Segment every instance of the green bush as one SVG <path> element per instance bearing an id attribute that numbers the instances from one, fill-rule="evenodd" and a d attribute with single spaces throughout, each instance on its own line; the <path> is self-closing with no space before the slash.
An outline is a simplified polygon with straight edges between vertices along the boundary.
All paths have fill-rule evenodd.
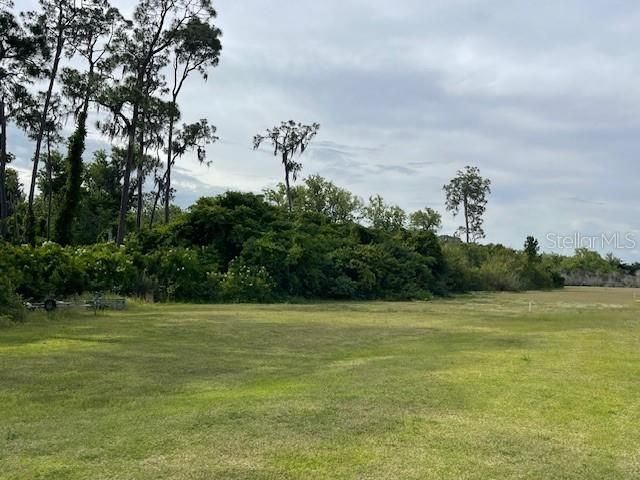
<path id="1" fill-rule="evenodd" d="M 0 276 L 0 320 L 7 319 L 11 321 L 20 321 L 24 319 L 25 309 L 21 297 L 16 293 L 13 285 L 7 277 Z M 0 323 L 4 323 L 4 321 L 0 322 Z"/>
<path id="2" fill-rule="evenodd" d="M 7 270 L 10 274 L 18 292 L 25 298 L 38 300 L 51 295 L 71 295 L 83 292 L 86 287 L 86 278 L 80 260 L 71 249 L 63 248 L 57 244 L 49 242 L 37 247 L 26 246 L 12 247 L 8 249 L 3 249 L 3 258 L 1 262 L 3 267 L 8 266 Z"/>
<path id="3" fill-rule="evenodd" d="M 522 276 L 519 271 L 519 266 L 516 259 L 502 256 L 501 258 L 494 258 L 482 264 L 478 269 L 477 284 L 474 290 L 497 291 L 515 291 L 522 290 L 525 286 Z"/>
<path id="4" fill-rule="evenodd" d="M 208 282 L 211 286 L 213 291 L 217 291 L 219 300 L 224 302 L 239 303 L 267 303 L 275 301 L 274 290 L 275 285 L 267 270 L 263 267 L 256 267 L 244 265 L 241 261 L 235 260 L 231 262 L 229 269 L 226 273 L 210 273 L 208 276 Z"/>
<path id="5" fill-rule="evenodd" d="M 119 294 L 129 294 L 133 292 L 139 280 L 139 274 L 132 257 L 124 248 L 120 248 L 113 244 L 97 244 L 75 249 L 74 254 L 78 259 L 86 279 L 85 290 L 112 292 Z"/>
<path id="6" fill-rule="evenodd" d="M 338 223 L 319 211 L 299 211 L 289 216 L 283 209 L 268 204 L 258 195 L 229 192 L 217 197 L 200 199 L 189 212 L 173 223 L 129 235 L 123 248 L 107 242 L 84 247 L 64 247 L 50 242 L 38 247 L 2 245 L 0 249 L 0 271 L 22 297 L 40 300 L 50 295 L 61 297 L 91 291 L 113 292 L 121 295 L 146 296 L 163 301 L 214 302 L 265 302 L 294 298 L 319 299 L 363 299 L 410 300 L 473 290 L 518 290 L 528 288 L 550 288 L 562 285 L 562 267 L 612 269 L 612 263 L 581 250 L 573 260 L 539 255 L 530 255 L 499 245 L 464 244 L 451 238 L 440 239 L 428 231 L 407 230 L 400 227 L 390 230 L 370 228 L 348 221 Z"/>
<path id="7" fill-rule="evenodd" d="M 444 255 L 446 262 L 446 279 L 449 290 L 455 292 L 472 290 L 481 291 L 517 291 L 525 289 L 537 289 L 558 288 L 563 286 L 563 280 L 553 267 L 541 258 L 532 259 L 522 252 L 499 245 L 485 245 L 454 243 L 446 243 L 443 248 Z"/>
<path id="8" fill-rule="evenodd" d="M 217 268 L 216 264 L 204 261 L 204 255 L 200 254 L 201 250 L 194 248 L 177 247 L 159 249 L 145 256 L 144 262 L 146 275 L 155 280 L 159 288 L 154 294 L 158 299 L 176 301 L 194 301 L 213 300 L 208 284 L 208 275 Z"/>

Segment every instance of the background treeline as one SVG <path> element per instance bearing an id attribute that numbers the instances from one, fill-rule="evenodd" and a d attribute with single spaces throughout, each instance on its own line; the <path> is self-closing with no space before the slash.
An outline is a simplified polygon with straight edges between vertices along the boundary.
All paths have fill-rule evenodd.
<path id="1" fill-rule="evenodd" d="M 386 205 L 378 196 L 360 210 L 352 195 L 324 180 L 324 192 L 330 196 L 339 191 L 347 202 L 333 202 L 323 195 L 297 195 L 293 213 L 260 195 L 232 192 L 213 198 L 201 198 L 190 210 L 169 224 L 131 234 L 122 247 L 112 243 L 62 247 L 52 242 L 38 247 L 5 244 L 1 250 L 0 268 L 23 297 L 40 298 L 47 295 L 70 295 L 95 290 L 110 291 L 127 295 L 150 296 L 157 300 L 204 301 L 273 301 L 298 298 L 321 299 L 423 299 L 471 289 L 494 289 L 549 288 L 561 285 L 561 278 L 548 269 L 536 251 L 531 255 L 500 246 L 483 246 L 439 239 L 432 229 L 392 219 L 406 216 L 399 207 Z M 371 226 L 360 225 L 355 218 L 364 214 Z M 278 192 L 267 192 L 269 198 Z M 320 181 L 316 176 L 309 183 Z"/>
<path id="2" fill-rule="evenodd" d="M 122 247 L 110 242 L 64 247 L 50 241 L 39 246 L 3 244 L 0 250 L 0 292 L 3 315 L 20 316 L 19 297 L 41 299 L 47 296 L 71 296 L 98 290 L 162 301 L 217 302 L 266 302 L 314 299 L 356 300 L 402 300 L 423 299 L 474 290 L 506 291 L 562 287 L 565 276 L 635 274 L 637 270 L 610 256 L 604 258 L 592 251 L 580 249 L 571 257 L 539 253 L 538 241 L 527 237 L 523 250 L 516 250 L 500 245 L 465 243 L 455 237 L 436 235 L 440 222 L 437 212 L 426 210 L 406 214 L 400 207 L 388 204 L 378 195 L 366 202 L 319 176 L 311 176 L 293 190 L 291 213 L 288 209 L 282 185 L 261 195 L 235 192 L 198 200 L 187 212 L 176 214 L 172 222 L 130 233 Z"/>

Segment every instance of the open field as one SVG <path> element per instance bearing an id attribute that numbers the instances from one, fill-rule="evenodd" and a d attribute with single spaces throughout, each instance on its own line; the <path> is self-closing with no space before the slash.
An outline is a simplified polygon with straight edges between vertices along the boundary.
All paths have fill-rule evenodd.
<path id="1" fill-rule="evenodd" d="M 549 479 L 640 479 L 640 304 L 632 290 L 570 288 L 560 292 L 478 295 L 426 303 L 329 303 L 306 305 L 240 306 L 134 306 L 128 311 L 96 316 L 82 312 L 31 318 L 29 323 L 0 330 L 0 479 L 265 479 L 269 478 L 464 479 L 514 478 Z"/>

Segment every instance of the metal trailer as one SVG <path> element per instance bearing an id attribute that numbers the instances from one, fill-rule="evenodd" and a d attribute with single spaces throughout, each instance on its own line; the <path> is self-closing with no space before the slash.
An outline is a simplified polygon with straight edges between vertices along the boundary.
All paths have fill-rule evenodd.
<path id="1" fill-rule="evenodd" d="M 103 297 L 102 294 L 95 294 L 91 299 L 78 302 L 71 302 L 60 300 L 53 298 L 47 298 L 41 302 L 33 302 L 29 301 L 25 302 L 25 306 L 29 311 L 42 310 L 50 312 L 60 309 L 79 307 L 84 307 L 94 311 L 110 309 L 115 310 L 123 310 L 126 306 L 126 298 L 108 297 Z"/>

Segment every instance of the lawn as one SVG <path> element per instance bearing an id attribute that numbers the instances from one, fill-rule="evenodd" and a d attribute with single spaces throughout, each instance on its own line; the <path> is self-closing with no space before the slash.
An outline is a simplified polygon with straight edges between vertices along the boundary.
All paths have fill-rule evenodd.
<path id="1" fill-rule="evenodd" d="M 245 306 L 133 305 L 126 311 L 97 315 L 83 312 L 33 315 L 25 324 L 0 329 L 0 479 L 447 479 L 640 479 L 640 292 L 636 302 L 633 290 L 567 288 L 559 292 L 477 295 L 423 303 L 326 303 L 302 305 Z"/>

